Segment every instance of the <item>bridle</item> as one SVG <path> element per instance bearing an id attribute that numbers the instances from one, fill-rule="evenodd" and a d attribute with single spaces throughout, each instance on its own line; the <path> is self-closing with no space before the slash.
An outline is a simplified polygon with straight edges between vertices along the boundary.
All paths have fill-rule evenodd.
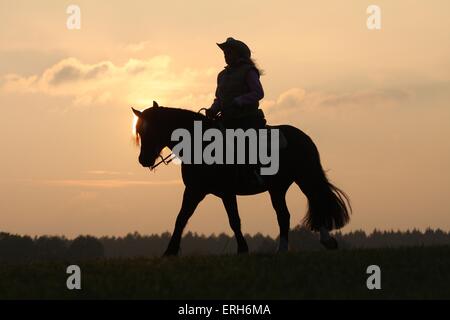
<path id="1" fill-rule="evenodd" d="M 165 163 L 163 164 L 167 165 L 175 159 L 177 157 L 172 153 L 171 152 L 168 156 L 164 157 L 161 155 L 159 155 L 159 157 L 161 160 L 149 168 L 151 170 L 155 169 L 158 166 L 162 163 Z"/>

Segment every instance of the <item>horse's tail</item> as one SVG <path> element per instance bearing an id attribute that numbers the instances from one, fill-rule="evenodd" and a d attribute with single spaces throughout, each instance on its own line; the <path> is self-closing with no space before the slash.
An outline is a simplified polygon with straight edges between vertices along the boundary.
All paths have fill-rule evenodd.
<path id="1" fill-rule="evenodd" d="M 319 153 L 312 140 L 308 139 L 313 148 L 306 148 L 311 153 L 302 157 L 302 166 L 300 174 L 296 182 L 307 197 L 308 201 L 308 208 L 307 213 L 303 221 L 304 226 L 312 230 L 317 231 L 323 226 L 329 230 L 339 229 L 346 225 L 350 219 L 351 207 L 349 197 L 340 189 L 332 184 L 328 179 L 321 165 Z"/>

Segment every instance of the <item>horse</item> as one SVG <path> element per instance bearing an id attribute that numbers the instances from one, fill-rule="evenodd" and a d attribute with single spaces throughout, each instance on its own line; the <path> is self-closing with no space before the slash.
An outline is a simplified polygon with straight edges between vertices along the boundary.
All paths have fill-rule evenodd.
<path id="1" fill-rule="evenodd" d="M 241 180 L 236 183 L 235 166 L 220 164 L 203 164 L 181 163 L 181 169 L 183 182 L 185 186 L 181 208 L 176 219 L 175 226 L 164 256 L 178 255 L 183 231 L 198 205 L 209 193 L 221 198 L 227 214 L 230 226 L 237 242 L 237 254 L 244 254 L 250 252 L 247 243 L 242 233 L 237 203 L 237 195 L 253 195 L 269 191 L 271 202 L 276 214 L 279 227 L 279 239 L 278 252 L 288 252 L 288 236 L 290 228 L 290 214 L 285 199 L 287 190 L 293 183 L 297 184 L 308 200 L 307 212 L 302 222 L 304 226 L 313 231 L 320 232 L 320 242 L 325 248 L 330 250 L 339 248 L 336 239 L 330 235 L 330 231 L 341 228 L 349 222 L 351 210 L 349 198 L 344 192 L 329 181 L 322 167 L 318 150 L 310 137 L 299 129 L 289 125 L 281 125 L 271 127 L 279 130 L 287 142 L 285 148 L 279 149 L 279 168 L 276 174 L 264 177 L 264 183 L 246 185 Z M 141 111 L 131 108 L 137 119 L 135 126 L 136 143 L 140 146 L 139 162 L 144 167 L 154 169 L 156 160 L 161 157 L 163 148 L 173 149 L 177 143 L 171 139 L 173 131 L 182 128 L 193 134 L 195 121 L 200 121 L 204 129 L 217 128 L 217 123 L 200 113 L 184 109 L 160 106 L 154 101 L 153 106 Z"/>

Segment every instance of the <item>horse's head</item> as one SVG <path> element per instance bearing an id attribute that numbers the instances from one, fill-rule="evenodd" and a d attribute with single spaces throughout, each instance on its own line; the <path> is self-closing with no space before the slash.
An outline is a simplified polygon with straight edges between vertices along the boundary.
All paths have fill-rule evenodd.
<path id="1" fill-rule="evenodd" d="M 160 156 L 162 150 L 165 146 L 165 142 L 162 138 L 160 129 L 162 124 L 158 120 L 158 113 L 159 105 L 154 100 L 153 106 L 141 112 L 132 108 L 133 113 L 136 115 L 137 119 L 135 127 L 135 132 L 138 144 L 140 141 L 140 150 L 139 161 L 142 166 L 151 168 L 155 163 L 156 159 Z"/>

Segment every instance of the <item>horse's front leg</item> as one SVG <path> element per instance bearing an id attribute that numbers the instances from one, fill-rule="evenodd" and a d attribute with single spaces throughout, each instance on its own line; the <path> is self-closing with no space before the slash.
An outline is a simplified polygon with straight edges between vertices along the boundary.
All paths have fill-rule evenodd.
<path id="1" fill-rule="evenodd" d="M 176 220 L 175 227 L 171 239 L 167 248 L 163 256 L 177 255 L 180 247 L 180 244 L 183 231 L 190 217 L 191 217 L 200 201 L 202 201 L 206 194 L 192 189 L 186 188 L 184 192 L 182 206 Z"/>

